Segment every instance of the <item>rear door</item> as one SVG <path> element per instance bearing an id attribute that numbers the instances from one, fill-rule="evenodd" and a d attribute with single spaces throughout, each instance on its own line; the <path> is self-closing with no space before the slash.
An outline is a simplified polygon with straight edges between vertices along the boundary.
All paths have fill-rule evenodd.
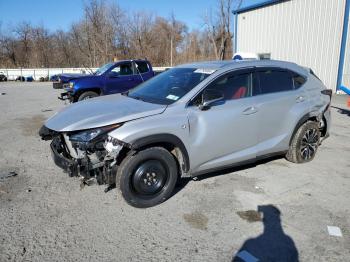
<path id="1" fill-rule="evenodd" d="M 207 86 L 205 89 L 216 89 L 222 91 L 225 97 L 224 101 L 218 102 L 209 109 L 202 111 L 196 105 L 200 103 L 201 97 L 201 93 L 195 98 L 191 105 L 187 107 L 190 131 L 190 138 L 191 144 L 188 149 L 191 150 L 191 165 L 195 172 L 221 167 L 245 160 L 256 158 L 256 153 L 255 146 L 257 142 L 257 131 L 254 101 L 255 97 L 252 97 L 252 69 L 231 72 L 219 77 Z"/>
<path id="2" fill-rule="evenodd" d="M 130 62 L 125 62 L 119 64 L 114 67 L 108 72 L 107 73 L 105 79 L 105 93 L 109 94 L 118 93 L 124 92 L 132 88 L 137 85 L 133 69 L 132 63 Z"/>
<path id="3" fill-rule="evenodd" d="M 148 62 L 144 61 L 134 61 L 135 80 L 135 84 L 137 85 L 149 79 L 154 75 L 152 70 L 151 67 Z"/>
<path id="4" fill-rule="evenodd" d="M 255 76 L 259 84 L 255 86 L 253 93 L 256 97 L 258 131 L 258 147 L 257 145 L 258 156 L 287 150 L 289 146 L 289 141 L 297 121 L 302 117 L 303 113 L 308 111 L 308 101 L 304 89 L 300 88 L 294 87 L 293 77 L 293 72 L 278 68 L 261 68 L 256 69 Z"/>

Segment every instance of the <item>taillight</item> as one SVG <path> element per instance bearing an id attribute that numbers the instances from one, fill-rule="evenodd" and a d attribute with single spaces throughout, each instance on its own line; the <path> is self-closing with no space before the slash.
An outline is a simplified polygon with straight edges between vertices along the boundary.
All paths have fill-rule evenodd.
<path id="1" fill-rule="evenodd" d="M 331 103 L 332 93 L 332 89 L 325 89 L 321 91 L 322 94 L 327 95 L 330 97 L 329 103 L 325 109 L 326 112 L 329 108 Z"/>
<path id="2" fill-rule="evenodd" d="M 331 98 L 332 96 L 332 89 L 325 89 L 321 91 L 322 94 L 327 95 Z"/>

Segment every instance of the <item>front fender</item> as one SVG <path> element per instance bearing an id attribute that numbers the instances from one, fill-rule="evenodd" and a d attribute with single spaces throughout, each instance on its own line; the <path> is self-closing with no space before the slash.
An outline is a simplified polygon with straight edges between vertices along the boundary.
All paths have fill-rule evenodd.
<path id="1" fill-rule="evenodd" d="M 101 77 L 96 77 L 96 79 L 81 79 L 74 81 L 73 94 L 78 93 L 80 93 L 84 91 L 99 89 L 101 92 L 103 89 L 103 84 L 101 79 L 99 78 Z"/>

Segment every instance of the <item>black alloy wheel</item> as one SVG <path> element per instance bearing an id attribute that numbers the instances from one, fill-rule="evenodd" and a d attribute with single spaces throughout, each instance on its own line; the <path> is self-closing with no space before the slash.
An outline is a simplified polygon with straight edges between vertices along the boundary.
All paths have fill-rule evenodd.
<path id="1" fill-rule="evenodd" d="M 319 123 L 314 121 L 308 121 L 299 127 L 297 131 L 294 135 L 290 144 L 289 150 L 286 155 L 286 159 L 291 162 L 298 163 L 305 163 L 313 160 L 316 154 L 318 147 L 320 143 L 321 133 L 319 129 Z"/>
<path id="2" fill-rule="evenodd" d="M 315 156 L 317 149 L 319 141 L 319 132 L 314 128 L 307 130 L 302 138 L 301 143 L 300 150 L 302 158 L 306 161 L 313 158 Z"/>

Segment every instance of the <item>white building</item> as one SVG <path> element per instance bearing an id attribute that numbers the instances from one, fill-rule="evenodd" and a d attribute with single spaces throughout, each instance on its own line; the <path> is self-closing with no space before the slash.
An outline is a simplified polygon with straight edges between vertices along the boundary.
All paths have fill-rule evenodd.
<path id="1" fill-rule="evenodd" d="M 342 85 L 350 89 L 350 32 L 349 18 L 350 0 L 269 0 L 259 4 L 243 8 L 233 11 L 235 18 L 235 52 L 252 52 L 256 53 L 263 59 L 273 59 L 291 61 L 310 68 L 320 77 L 327 87 L 335 91 Z"/>

